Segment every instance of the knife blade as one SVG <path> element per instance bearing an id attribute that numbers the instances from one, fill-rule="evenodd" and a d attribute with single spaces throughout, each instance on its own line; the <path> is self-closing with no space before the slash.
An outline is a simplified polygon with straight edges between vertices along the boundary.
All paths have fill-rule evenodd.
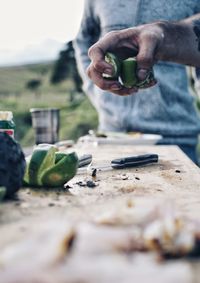
<path id="1" fill-rule="evenodd" d="M 85 154 L 79 157 L 79 159 L 78 168 L 85 167 L 83 166 L 90 165 L 92 161 L 92 155 L 90 154 Z"/>

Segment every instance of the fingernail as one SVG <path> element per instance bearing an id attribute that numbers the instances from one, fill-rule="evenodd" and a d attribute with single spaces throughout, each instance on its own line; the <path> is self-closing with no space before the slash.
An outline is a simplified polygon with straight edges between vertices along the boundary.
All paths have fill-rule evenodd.
<path id="1" fill-rule="evenodd" d="M 141 81 L 144 80 L 145 80 L 149 72 L 149 70 L 145 69 L 139 69 L 137 73 L 137 75 L 140 81 L 141 79 Z"/>
<path id="2" fill-rule="evenodd" d="M 113 73 L 111 69 L 106 69 L 105 68 L 104 73 L 108 75 L 112 75 L 112 73 Z"/>
<path id="3" fill-rule="evenodd" d="M 110 89 L 113 90 L 120 90 L 121 88 L 121 86 L 117 84 L 112 84 L 114 85 L 111 85 Z"/>

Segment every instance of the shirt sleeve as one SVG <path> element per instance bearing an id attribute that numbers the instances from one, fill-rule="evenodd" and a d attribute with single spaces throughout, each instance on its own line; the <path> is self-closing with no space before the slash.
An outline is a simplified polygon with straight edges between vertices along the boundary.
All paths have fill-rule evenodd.
<path id="1" fill-rule="evenodd" d="M 97 41 L 99 37 L 100 31 L 100 27 L 97 19 L 95 19 L 94 15 L 93 6 L 95 2 L 95 0 L 85 0 L 84 5 L 84 9 L 80 27 L 77 35 L 73 42 L 73 45 L 75 50 L 75 54 L 78 70 L 80 74 L 83 81 L 83 89 L 87 95 L 88 95 L 93 92 L 93 90 L 94 86 L 92 82 L 88 77 L 86 73 L 86 70 L 89 64 L 90 64 L 90 60 L 88 56 L 88 51 L 89 47 Z"/>
<path id="2" fill-rule="evenodd" d="M 198 0 L 196 0 L 196 5 L 195 9 L 194 14 L 200 13 L 200 1 Z"/>

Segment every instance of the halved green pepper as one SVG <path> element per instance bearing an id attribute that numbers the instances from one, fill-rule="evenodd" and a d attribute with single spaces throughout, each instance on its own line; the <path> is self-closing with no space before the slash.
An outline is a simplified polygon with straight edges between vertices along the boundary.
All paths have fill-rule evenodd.
<path id="1" fill-rule="evenodd" d="M 116 55 L 112 53 L 108 52 L 105 56 L 105 61 L 112 65 L 113 67 L 113 74 L 110 76 L 104 74 L 103 76 L 107 79 L 114 79 L 112 80 L 120 79 L 123 85 L 127 88 L 137 87 L 140 88 L 148 87 L 149 83 L 150 83 L 155 80 L 154 76 L 153 69 L 150 70 L 145 80 L 141 81 L 140 82 L 137 76 L 137 62 L 135 57 L 131 57 L 127 59 L 123 60 L 118 59 Z"/>
<path id="2" fill-rule="evenodd" d="M 76 173 L 78 165 L 78 155 L 74 152 L 68 154 L 61 152 L 56 152 L 57 149 L 54 146 L 48 145 L 46 146 L 38 146 L 34 149 L 33 154 L 26 159 L 27 169 L 24 178 L 24 186 L 45 187 L 58 187 L 62 186 L 72 178 L 73 178 Z"/>
<path id="3" fill-rule="evenodd" d="M 135 58 L 129 58 L 127 59 L 122 61 L 121 68 L 121 72 L 120 74 L 121 80 L 123 84 L 126 88 L 130 88 L 137 85 L 137 80 L 138 82 L 136 75 L 137 67 L 137 63 Z"/>
<path id="4" fill-rule="evenodd" d="M 77 153 L 73 152 L 68 154 L 67 154 L 60 159 L 56 164 L 44 172 L 41 178 L 41 183 L 42 181 L 43 186 L 52 187 L 57 187 L 62 186 L 71 179 L 75 176 L 78 166 L 78 158 Z"/>

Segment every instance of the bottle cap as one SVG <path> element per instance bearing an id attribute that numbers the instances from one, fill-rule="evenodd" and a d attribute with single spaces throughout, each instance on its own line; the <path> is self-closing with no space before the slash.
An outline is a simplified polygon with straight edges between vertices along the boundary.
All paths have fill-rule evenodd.
<path id="1" fill-rule="evenodd" d="M 8 121 L 13 119 L 13 113 L 10 111 L 0 111 L 0 120 Z"/>

